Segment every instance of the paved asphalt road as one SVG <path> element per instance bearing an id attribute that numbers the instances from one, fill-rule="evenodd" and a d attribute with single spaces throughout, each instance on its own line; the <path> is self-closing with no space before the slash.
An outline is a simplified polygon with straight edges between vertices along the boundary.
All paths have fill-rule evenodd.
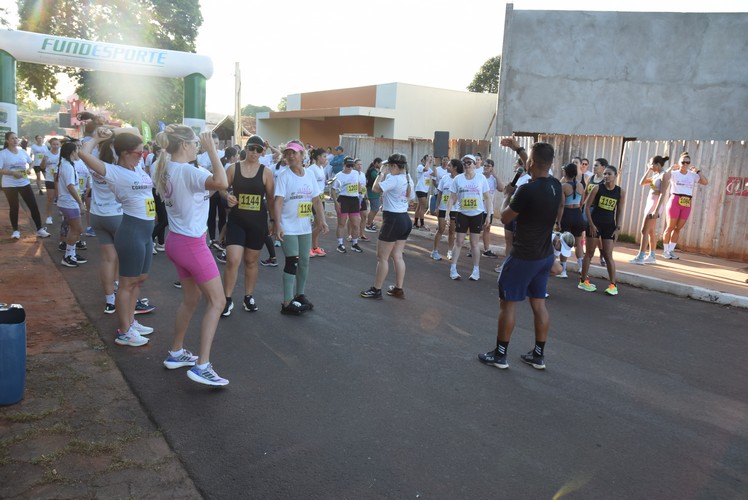
<path id="1" fill-rule="evenodd" d="M 483 259 L 481 282 L 448 280 L 448 263 L 428 260 L 428 241 L 414 236 L 407 246 L 406 300 L 371 301 L 358 298 L 358 292 L 372 285 L 375 242 L 363 244 L 365 254 L 337 254 L 330 234 L 322 242 L 332 253 L 313 260 L 307 292 L 316 309 L 302 317 L 280 316 L 281 268 L 261 268 L 257 293 L 259 312 L 247 314 L 240 306 L 220 324 L 211 359 L 219 373 L 232 383 L 220 391 L 190 382 L 183 370 L 167 371 L 162 365 L 181 292 L 171 286 L 176 273 L 164 254 L 155 257 L 153 271 L 142 293 L 159 307 L 155 313 L 138 318 L 156 329 L 147 347 L 129 348 L 113 345 L 115 318 L 104 314 L 97 274 L 98 255 L 95 240 L 90 238 L 89 263 L 79 269 L 62 269 L 83 307 L 100 332 L 136 395 L 165 435 L 206 498 L 549 498 L 566 493 L 572 498 L 744 498 L 748 489 L 748 312 L 622 286 L 617 298 L 577 291 L 574 280 L 551 279 L 549 307 L 553 324 L 546 353 L 547 370 L 541 372 L 521 363 L 518 356 L 532 347 L 532 319 L 528 303 L 521 305 L 510 353 L 510 369 L 503 371 L 481 365 L 475 355 L 494 347 L 497 311 L 494 260 Z M 198 351 L 196 317 L 186 347 Z M 238 306 L 242 297 L 241 280 L 233 297 Z M 460 270 L 469 275 L 468 260 L 462 256 Z M 52 241 L 45 244 L 57 258 Z"/>

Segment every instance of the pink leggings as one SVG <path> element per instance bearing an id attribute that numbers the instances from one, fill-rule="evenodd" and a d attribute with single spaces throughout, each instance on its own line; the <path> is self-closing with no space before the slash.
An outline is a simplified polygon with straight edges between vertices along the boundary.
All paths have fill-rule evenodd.
<path id="1" fill-rule="evenodd" d="M 687 220 L 690 214 L 692 198 L 687 196 L 673 195 L 668 202 L 667 213 L 669 218 L 675 220 L 679 219 L 683 220 Z M 688 206 L 683 206 L 685 204 Z"/>
<path id="2" fill-rule="evenodd" d="M 214 258 L 210 250 L 207 246 L 204 235 L 198 238 L 181 235 L 173 232 L 169 232 L 165 242 L 166 254 L 175 266 L 180 279 L 193 277 L 197 284 L 202 284 L 207 282 L 220 275 Z"/>

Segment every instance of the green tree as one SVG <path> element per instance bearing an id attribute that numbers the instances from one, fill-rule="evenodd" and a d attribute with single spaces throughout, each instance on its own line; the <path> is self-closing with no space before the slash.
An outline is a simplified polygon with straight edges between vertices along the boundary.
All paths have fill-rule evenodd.
<path id="1" fill-rule="evenodd" d="M 501 56 L 499 55 L 489 59 L 482 65 L 480 69 L 475 75 L 472 81 L 467 88 L 468 91 L 482 93 L 498 93 L 499 85 L 499 79 L 501 63 Z"/>
<path id="2" fill-rule="evenodd" d="M 272 111 L 272 108 L 265 106 L 258 106 L 249 104 L 241 109 L 241 116 L 250 116 L 254 117 L 257 113 L 262 112 L 267 112 Z"/>
<path id="3" fill-rule="evenodd" d="M 199 9 L 199 0 L 108 0 L 72 2 L 61 0 L 18 0 L 20 29 L 34 32 L 106 42 L 194 52 L 197 33 L 203 19 Z M 50 97 L 56 99 L 57 72 L 65 72 L 76 82 L 76 91 L 81 98 L 109 109 L 118 117 L 135 125 L 144 119 L 154 128 L 158 121 L 180 122 L 183 114 L 183 84 L 182 80 L 90 71 L 77 68 L 48 66 L 19 62 L 18 69 L 19 89 L 40 98 Z"/>
<path id="4" fill-rule="evenodd" d="M 287 97 L 282 97 L 277 107 L 278 109 L 278 111 L 286 111 L 287 107 Z"/>

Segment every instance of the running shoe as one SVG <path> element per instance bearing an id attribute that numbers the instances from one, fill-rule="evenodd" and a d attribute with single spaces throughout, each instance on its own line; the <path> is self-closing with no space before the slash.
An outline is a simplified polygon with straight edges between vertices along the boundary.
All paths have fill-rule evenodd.
<path id="1" fill-rule="evenodd" d="M 662 256 L 663 258 L 668 260 L 671 259 L 670 254 L 671 253 L 667 251 L 663 251 Z"/>
<path id="2" fill-rule="evenodd" d="M 520 356 L 522 361 L 532 366 L 536 369 L 541 370 L 545 369 L 544 356 L 537 356 L 533 350 L 532 350 L 526 354 L 523 354 Z"/>
<path id="3" fill-rule="evenodd" d="M 364 229 L 366 232 L 370 232 L 372 233 L 377 231 L 376 226 L 367 224 Z"/>
<path id="4" fill-rule="evenodd" d="M 267 267 L 277 267 L 278 265 L 276 258 L 268 258 L 268 259 L 260 261 L 260 265 Z"/>
<path id="5" fill-rule="evenodd" d="M 45 221 L 45 224 L 49 224 L 49 225 L 53 224 L 53 219 L 50 215 L 50 217 L 47 217 Z"/>
<path id="6" fill-rule="evenodd" d="M 173 286 L 178 289 L 181 289 L 182 287 L 181 281 L 175 281 L 174 283 L 173 281 Z"/>
<path id="7" fill-rule="evenodd" d="M 252 295 L 245 295 L 244 297 L 243 304 L 244 310 L 248 312 L 254 312 L 258 310 L 258 305 L 257 307 L 256 302 Z"/>
<path id="8" fill-rule="evenodd" d="M 306 297 L 304 294 L 300 294 L 300 295 L 295 296 L 294 301 L 298 302 L 307 308 L 307 310 L 313 310 L 314 306 Z"/>
<path id="9" fill-rule="evenodd" d="M 605 293 L 609 295 L 614 296 L 618 294 L 618 291 L 616 285 L 612 284 L 611 283 L 605 291 Z"/>
<path id="10" fill-rule="evenodd" d="M 229 380 L 219 377 L 212 367 L 212 364 L 208 364 L 207 368 L 201 369 L 195 365 L 187 372 L 187 376 L 193 381 L 207 385 L 214 386 L 225 386 L 229 384 Z"/>
<path id="11" fill-rule="evenodd" d="M 360 241 L 369 241 L 369 238 L 365 235 L 360 235 L 359 238 Z"/>
<path id="12" fill-rule="evenodd" d="M 601 256 L 600 259 L 600 266 L 602 267 L 606 267 L 607 264 L 605 259 Z"/>
<path id="13" fill-rule="evenodd" d="M 390 296 L 397 298 L 404 299 L 405 297 L 404 290 L 393 285 L 392 285 L 390 286 L 389 286 L 386 293 Z"/>
<path id="14" fill-rule="evenodd" d="M 629 263 L 638 265 L 642 265 L 646 262 L 644 262 L 644 257 L 642 256 L 638 256 L 637 254 L 637 256 L 630 260 L 629 259 Z"/>
<path id="15" fill-rule="evenodd" d="M 313 249 L 310 249 L 310 258 L 312 258 L 316 257 L 316 254 Z"/>
<path id="16" fill-rule="evenodd" d="M 135 347 L 144 345 L 148 343 L 148 339 L 142 336 L 136 331 L 131 328 L 126 333 L 122 333 L 117 329 L 117 335 L 115 341 L 115 343 L 119 345 L 130 346 L 135 346 Z"/>
<path id="17" fill-rule="evenodd" d="M 96 233 L 94 229 L 91 227 L 87 227 L 85 231 L 84 235 L 88 237 L 96 237 Z"/>
<path id="18" fill-rule="evenodd" d="M 131 324 L 131 329 L 133 329 L 139 334 L 142 336 L 150 335 L 155 330 L 152 328 L 141 324 L 136 320 L 134 320 Z"/>
<path id="19" fill-rule="evenodd" d="M 438 251 L 439 250 L 433 250 L 431 254 L 431 258 L 436 261 L 438 261 L 442 260 L 442 258 Z"/>
<path id="20" fill-rule="evenodd" d="M 669 253 L 669 257 L 667 257 L 671 260 L 679 260 L 679 256 L 678 256 L 673 252 L 675 251 L 670 251 Z"/>
<path id="21" fill-rule="evenodd" d="M 189 351 L 183 348 L 183 353 L 177 357 L 173 357 L 170 352 L 168 356 L 163 362 L 164 366 L 168 369 L 175 369 L 183 367 L 193 367 L 197 363 L 198 357 L 194 355 Z"/>
<path id="22" fill-rule="evenodd" d="M 41 238 L 45 238 L 50 237 L 50 233 L 48 232 L 47 232 L 46 228 L 40 228 L 36 233 L 37 237 Z M 14 237 L 17 238 L 20 238 L 20 233 L 16 231 L 15 233 L 14 231 Z M 17 233 L 19 233 L 17 237 L 15 235 Z"/>
<path id="23" fill-rule="evenodd" d="M 479 353 L 478 356 L 479 361 L 487 365 L 495 367 L 501 369 L 507 369 L 509 366 L 507 361 L 507 357 L 506 353 L 502 355 L 498 355 L 498 348 L 493 350 L 485 353 Z"/>
<path id="24" fill-rule="evenodd" d="M 64 256 L 62 260 L 61 261 L 61 265 L 65 266 L 66 267 L 75 268 L 79 267 L 79 265 L 74 257 L 75 256 Z"/>
<path id="25" fill-rule="evenodd" d="M 373 286 L 368 289 L 364 291 L 360 292 L 360 297 L 365 298 L 382 300 L 382 294 L 381 289 L 377 289 Z"/>
<path id="26" fill-rule="evenodd" d="M 76 241 L 75 245 L 75 249 L 78 250 L 85 250 L 87 249 L 87 245 L 85 241 L 84 241 L 78 240 L 80 241 Z"/>
<path id="27" fill-rule="evenodd" d="M 227 257 L 225 249 L 216 254 L 216 259 L 219 263 L 226 264 Z"/>
<path id="28" fill-rule="evenodd" d="M 654 254 L 650 254 L 650 255 L 644 258 L 643 260 L 643 264 L 656 264 L 657 262 L 656 258 Z"/>
<path id="29" fill-rule="evenodd" d="M 453 256 L 453 254 L 451 250 L 448 250 L 447 255 L 447 260 L 451 261 Z"/>
<path id="30" fill-rule="evenodd" d="M 562 279 L 568 278 L 568 275 L 566 270 L 562 270 L 562 272 L 555 276 L 558 278 L 564 278 Z"/>
<path id="31" fill-rule="evenodd" d="M 477 269 L 473 271 L 469 277 L 469 280 L 474 281 L 478 281 L 480 278 L 480 273 Z"/>
<path id="32" fill-rule="evenodd" d="M 62 252 L 66 251 L 66 244 L 64 241 L 60 241 L 62 242 L 59 242 L 57 247 L 58 249 L 58 251 L 62 251 Z"/>
<path id="33" fill-rule="evenodd" d="M 343 244 L 339 244 L 336 248 L 339 253 L 347 253 L 347 251 L 344 245 Z"/>
<path id="34" fill-rule="evenodd" d="M 453 280 L 457 280 L 461 279 L 461 277 L 456 270 L 452 269 L 450 269 L 450 278 Z"/>
<path id="35" fill-rule="evenodd" d="M 87 263 L 87 259 L 77 254 L 75 254 L 72 256 L 78 264 L 83 264 Z"/>
<path id="36" fill-rule="evenodd" d="M 275 248 L 276 247 L 280 247 L 281 246 L 281 242 L 278 240 L 277 239 L 274 243 Z"/>
<path id="37" fill-rule="evenodd" d="M 323 248 L 319 247 L 312 249 L 312 252 L 314 252 L 316 256 L 324 257 L 326 254 L 326 253 Z"/>
<path id="38" fill-rule="evenodd" d="M 44 196 L 45 194 L 45 193 L 41 188 L 39 191 L 39 196 Z"/>
<path id="39" fill-rule="evenodd" d="M 222 317 L 229 317 L 234 307 L 232 298 L 228 297 L 227 296 L 225 306 L 222 313 L 221 314 Z"/>
<path id="40" fill-rule="evenodd" d="M 281 314 L 292 315 L 296 315 L 296 316 L 300 315 L 308 309 L 304 305 L 297 301 L 293 300 L 286 305 L 282 305 Z"/>
<path id="41" fill-rule="evenodd" d="M 12 239 L 20 239 L 21 235 L 20 231 L 17 230 L 12 232 Z"/>
<path id="42" fill-rule="evenodd" d="M 116 311 L 115 304 L 111 303 L 106 303 L 104 311 L 107 314 L 112 314 Z"/>
<path id="43" fill-rule="evenodd" d="M 363 251 L 358 244 L 358 243 L 351 245 L 351 249 L 355 252 L 358 253 L 362 253 Z"/>
<path id="44" fill-rule="evenodd" d="M 158 252 L 155 247 L 156 246 L 152 247 L 152 255 L 157 255 L 158 253 Z"/>
<path id="45" fill-rule="evenodd" d="M 586 291 L 591 292 L 595 292 L 596 290 L 596 285 L 590 283 L 589 280 L 583 280 L 585 281 L 580 281 L 577 286 L 577 288 Z"/>
<path id="46" fill-rule="evenodd" d="M 472 258 L 472 252 L 470 251 L 468 251 L 466 256 L 470 258 L 471 256 Z"/>
<path id="47" fill-rule="evenodd" d="M 482 254 L 482 256 L 489 258 L 498 258 L 498 255 L 494 253 L 489 249 L 489 250 L 484 251 Z"/>
<path id="48" fill-rule="evenodd" d="M 352 240 L 352 236 L 349 235 L 346 239 L 347 242 L 351 242 Z"/>
<path id="49" fill-rule="evenodd" d="M 152 312 L 156 307 L 149 304 L 148 298 L 137 299 L 134 314 L 144 314 Z"/>
<path id="50" fill-rule="evenodd" d="M 221 251 L 225 251 L 225 246 L 218 240 L 214 240 L 212 244 L 212 247 L 217 250 Z"/>
<path id="51" fill-rule="evenodd" d="M 154 243 L 154 249 L 158 251 L 159 252 L 165 252 L 165 245 L 157 243 Z"/>

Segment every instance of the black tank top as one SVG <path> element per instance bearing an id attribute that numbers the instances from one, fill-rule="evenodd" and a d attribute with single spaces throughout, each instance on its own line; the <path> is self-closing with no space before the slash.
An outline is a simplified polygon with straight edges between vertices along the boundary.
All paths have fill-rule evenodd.
<path id="1" fill-rule="evenodd" d="M 230 210 L 230 217 L 241 220 L 250 221 L 255 220 L 259 218 L 264 221 L 267 217 L 267 203 L 265 198 L 266 190 L 263 180 L 264 166 L 262 164 L 253 178 L 243 177 L 240 162 L 236 162 L 234 172 L 234 177 L 232 182 L 233 194 L 238 199 L 238 204 Z"/>
<path id="2" fill-rule="evenodd" d="M 615 214 L 617 209 L 617 205 L 620 199 L 621 187 L 616 185 L 612 190 L 607 189 L 604 183 L 598 184 L 598 190 L 595 198 L 591 206 L 594 207 L 592 217 L 595 224 L 610 223 L 615 223 Z"/>

